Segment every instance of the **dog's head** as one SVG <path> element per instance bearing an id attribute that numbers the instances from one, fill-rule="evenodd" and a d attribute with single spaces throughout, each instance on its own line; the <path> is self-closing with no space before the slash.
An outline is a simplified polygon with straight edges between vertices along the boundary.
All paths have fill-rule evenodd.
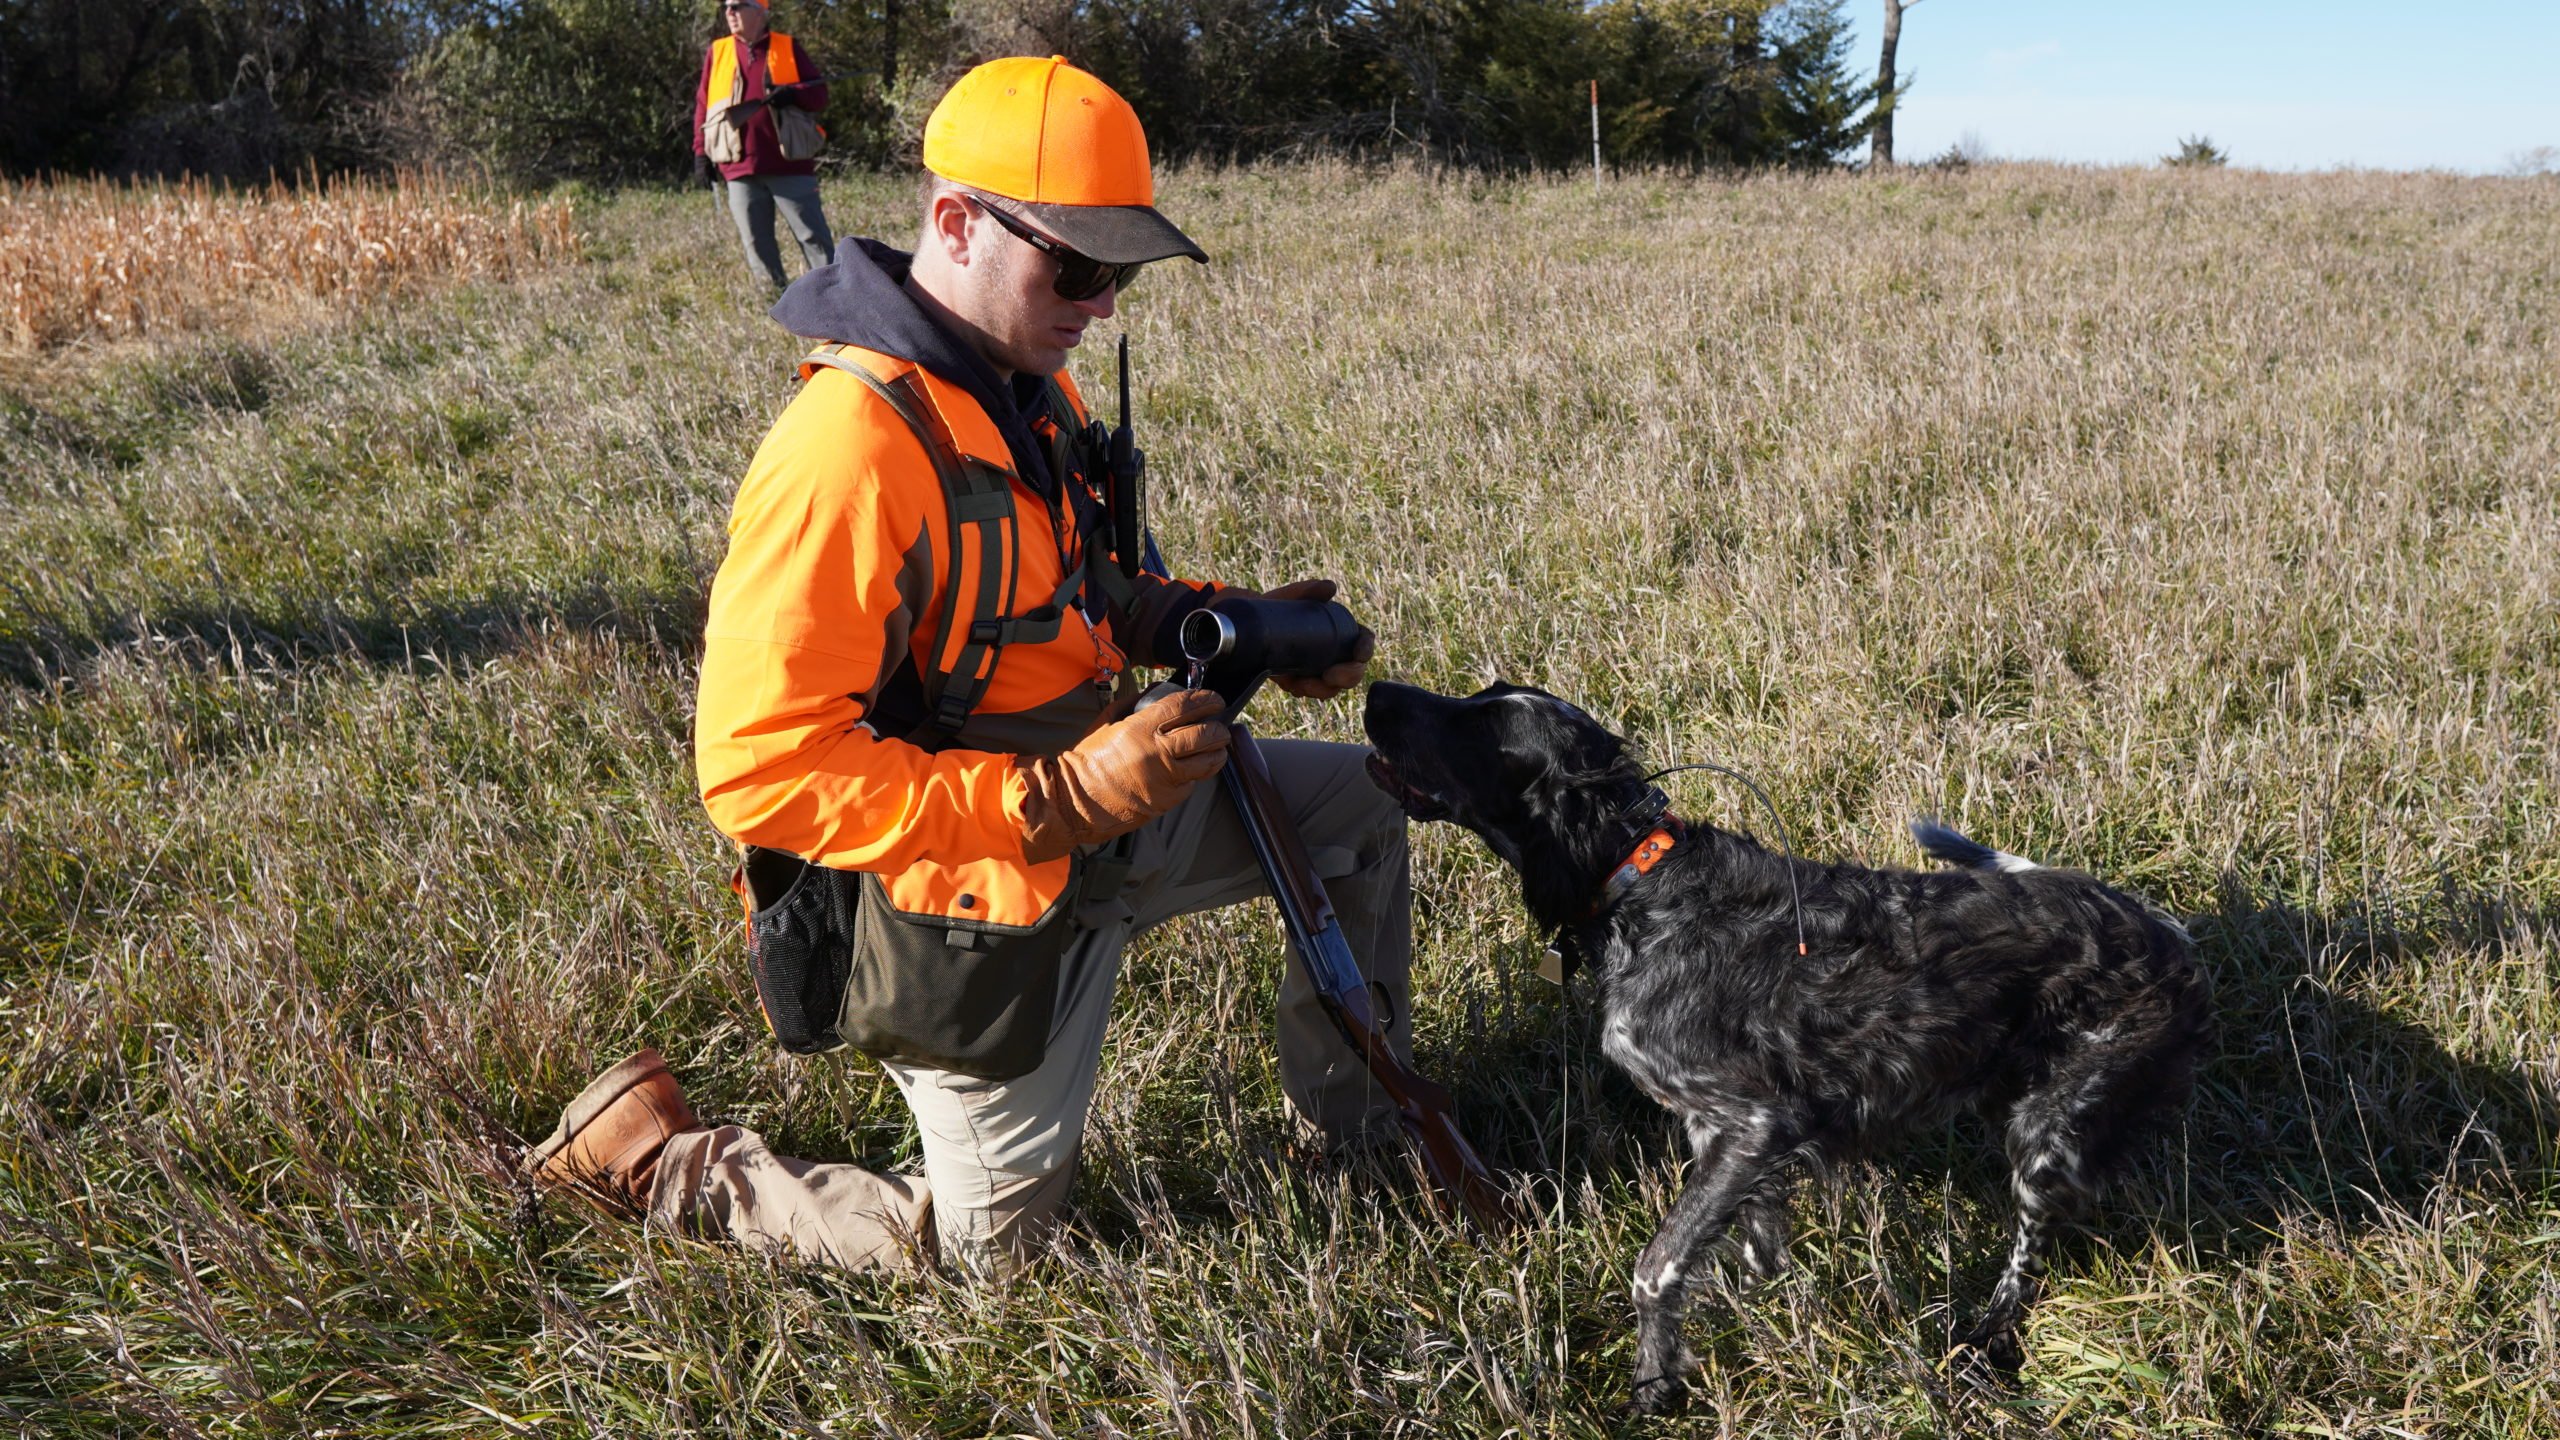
<path id="1" fill-rule="evenodd" d="M 1373 752 L 1371 778 L 1417 820 L 1450 820 L 1478 834 L 1534 887 L 1548 871 L 1567 886 L 1580 886 L 1585 869 L 1599 875 L 1621 858 L 1626 836 L 1619 812 L 1645 793 L 1643 774 L 1626 743 L 1582 710 L 1540 689 L 1497 683 L 1467 697 L 1444 696 L 1411 686 L 1378 681 L 1368 691 L 1364 721 Z"/>

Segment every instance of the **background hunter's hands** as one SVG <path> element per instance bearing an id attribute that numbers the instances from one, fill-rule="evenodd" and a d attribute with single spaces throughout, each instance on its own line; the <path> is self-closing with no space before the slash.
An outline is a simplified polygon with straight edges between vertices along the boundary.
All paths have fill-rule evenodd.
<path id="1" fill-rule="evenodd" d="M 1290 695 L 1313 700 L 1327 700 L 1359 687 L 1365 679 L 1366 663 L 1374 654 L 1375 636 L 1365 625 L 1360 628 L 1355 644 L 1353 659 L 1331 667 L 1318 676 L 1271 676 L 1268 683 Z M 1294 581 L 1264 593 L 1264 599 L 1322 601 L 1334 598 L 1338 590 L 1337 583 L 1328 577 Z"/>

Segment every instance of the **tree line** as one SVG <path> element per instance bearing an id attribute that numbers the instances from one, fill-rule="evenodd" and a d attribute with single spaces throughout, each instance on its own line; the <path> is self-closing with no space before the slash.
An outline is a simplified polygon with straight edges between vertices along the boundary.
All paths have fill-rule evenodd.
<path id="1" fill-rule="evenodd" d="M 1061 53 L 1099 74 L 1138 105 L 1159 155 L 1235 159 L 1298 153 L 1415 153 L 1451 164 L 1500 169 L 1589 164 L 1589 81 L 1599 80 L 1603 152 L 1611 165 L 1821 166 L 1846 160 L 1890 108 L 1891 89 L 1852 64 L 1845 0 L 776 0 L 773 25 L 798 37 L 831 75 L 830 153 L 850 164 L 911 160 L 924 116 L 947 82 L 976 60 L 1008 53 Z M 10 172 L 230 176 L 421 165 L 477 169 L 514 183 L 672 179 L 689 163 L 690 101 L 702 47 L 722 31 L 712 0 L 0 0 L 0 168 Z"/>

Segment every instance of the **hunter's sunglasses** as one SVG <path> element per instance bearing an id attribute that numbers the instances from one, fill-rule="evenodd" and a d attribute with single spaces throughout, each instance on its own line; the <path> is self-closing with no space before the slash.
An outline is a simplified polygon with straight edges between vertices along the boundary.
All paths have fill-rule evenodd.
<path id="1" fill-rule="evenodd" d="M 1054 293 L 1071 302 L 1085 301 L 1114 288 L 1125 293 L 1136 273 L 1145 262 L 1109 263 L 1098 261 L 1034 231 L 999 208 L 971 198 L 975 204 L 1011 234 L 1056 261 L 1057 271 L 1053 284 Z"/>

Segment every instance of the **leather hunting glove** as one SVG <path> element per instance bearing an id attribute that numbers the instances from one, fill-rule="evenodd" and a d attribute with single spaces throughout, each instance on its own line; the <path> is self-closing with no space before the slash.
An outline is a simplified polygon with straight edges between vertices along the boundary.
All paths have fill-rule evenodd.
<path id="1" fill-rule="evenodd" d="M 1353 659 L 1331 667 L 1319 676 L 1271 676 L 1269 684 L 1298 698 L 1326 700 L 1358 687 L 1365 678 L 1366 663 L 1374 654 L 1375 636 L 1364 624 L 1356 638 Z M 1266 599 L 1323 601 L 1334 598 L 1339 587 L 1332 579 L 1306 579 L 1283 585 L 1264 593 Z"/>
<path id="2" fill-rule="evenodd" d="M 1021 804 L 1025 858 L 1035 864 L 1055 859 L 1075 848 L 1116 838 L 1177 807 L 1200 781 L 1216 774 L 1226 761 L 1230 733 L 1220 718 L 1226 702 L 1213 691 L 1193 690 L 1168 694 L 1124 719 L 1096 729 L 1071 750 L 1056 756 L 1023 756 L 1014 763 L 1027 784 Z"/>
<path id="3" fill-rule="evenodd" d="M 708 156 L 697 152 L 693 158 L 693 177 L 696 184 L 708 184 L 715 183 L 718 177 Z"/>

